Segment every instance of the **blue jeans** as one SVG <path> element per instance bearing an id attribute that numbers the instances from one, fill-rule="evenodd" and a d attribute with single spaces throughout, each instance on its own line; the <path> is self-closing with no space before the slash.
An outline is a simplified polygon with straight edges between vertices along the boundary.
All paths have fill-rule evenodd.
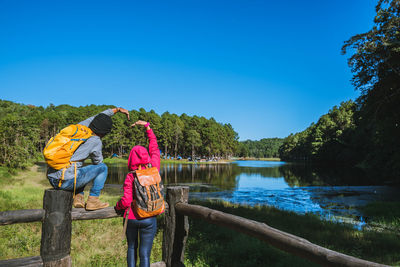
<path id="1" fill-rule="evenodd" d="M 82 167 L 77 170 L 76 187 L 76 194 L 84 194 L 83 192 L 85 187 L 89 182 L 93 181 L 93 184 L 90 190 L 90 196 L 99 196 L 102 189 L 106 180 L 108 171 L 107 164 L 101 163 L 96 165 L 90 165 Z M 55 179 L 49 178 L 50 183 L 54 188 L 58 189 L 58 188 L 69 191 L 74 191 L 74 179 L 64 180 L 61 186 L 62 187 L 58 187 L 59 180 Z"/>
<path id="2" fill-rule="evenodd" d="M 155 216 L 153 217 L 137 220 L 128 220 L 127 229 L 126 234 L 128 243 L 127 260 L 128 267 L 135 267 L 137 255 L 136 251 L 138 246 L 138 233 L 140 240 L 139 251 L 140 263 L 140 267 L 150 267 L 150 256 L 154 238 L 157 230 L 157 220 Z"/>

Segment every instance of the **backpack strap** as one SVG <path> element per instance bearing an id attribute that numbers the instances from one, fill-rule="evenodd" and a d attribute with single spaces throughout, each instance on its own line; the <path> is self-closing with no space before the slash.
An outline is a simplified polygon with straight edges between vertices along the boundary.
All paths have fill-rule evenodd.
<path id="1" fill-rule="evenodd" d="M 74 162 L 74 185 L 73 198 L 75 198 L 76 192 L 76 187 L 77 171 L 77 164 L 78 163 Z"/>
<path id="2" fill-rule="evenodd" d="M 73 164 L 74 166 L 74 183 L 73 198 L 75 198 L 76 192 L 76 187 L 77 171 L 77 163 L 75 162 L 70 162 L 72 163 L 68 166 L 62 169 L 62 175 L 60 179 L 59 178 L 59 182 L 58 187 L 60 188 L 64 180 L 65 171 Z"/>
<path id="3" fill-rule="evenodd" d="M 126 237 L 127 224 L 129 216 L 129 212 L 130 212 L 131 205 L 130 204 L 126 213 L 124 224 L 123 229 L 123 239 L 127 238 Z"/>
<path id="4" fill-rule="evenodd" d="M 152 167 L 151 163 L 147 163 L 149 164 L 143 164 L 144 167 L 145 165 L 145 169 L 151 168 Z M 138 166 L 138 170 L 142 170 L 142 164 L 139 164 Z"/>
<path id="5" fill-rule="evenodd" d="M 59 182 L 58 187 L 60 188 L 64 179 L 64 175 L 67 168 L 63 168 L 62 171 L 62 175 L 60 179 L 59 178 Z"/>

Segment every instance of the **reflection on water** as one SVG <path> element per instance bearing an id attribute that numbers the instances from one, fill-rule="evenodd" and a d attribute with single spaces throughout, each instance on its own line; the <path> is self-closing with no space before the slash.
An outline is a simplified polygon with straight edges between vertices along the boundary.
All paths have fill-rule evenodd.
<path id="1" fill-rule="evenodd" d="M 162 164 L 160 170 L 160 174 L 165 185 L 189 185 L 191 191 L 194 191 L 207 189 L 207 191 L 224 190 L 233 190 L 236 186 L 236 178 L 240 173 L 240 168 L 235 164 L 200 164 L 196 165 L 188 164 Z M 127 170 L 126 164 L 118 163 L 113 164 L 108 164 L 109 168 L 109 175 L 107 179 L 107 183 L 112 184 L 123 184 L 126 176 Z"/>
<path id="2" fill-rule="evenodd" d="M 211 199 L 218 199 L 236 203 L 241 203 L 251 205 L 270 205 L 281 209 L 294 211 L 298 213 L 305 213 L 310 212 L 318 214 L 326 218 L 348 217 L 358 221 L 361 217 L 359 207 L 373 201 L 396 201 L 400 200 L 398 188 L 381 185 L 372 183 L 361 170 L 349 170 L 341 168 L 323 168 L 317 169 L 309 166 L 288 164 L 284 162 L 252 161 L 237 161 L 231 164 L 200 164 L 196 165 L 184 164 L 163 164 L 160 171 L 165 185 L 190 185 L 190 198 Z M 111 164 L 109 168 L 109 176 L 106 183 L 123 184 L 127 170 L 125 164 Z"/>

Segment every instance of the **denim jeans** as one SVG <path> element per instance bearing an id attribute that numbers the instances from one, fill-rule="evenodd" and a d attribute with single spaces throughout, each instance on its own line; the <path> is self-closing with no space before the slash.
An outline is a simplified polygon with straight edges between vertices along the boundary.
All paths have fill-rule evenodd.
<path id="1" fill-rule="evenodd" d="M 140 263 L 140 267 L 150 267 L 150 256 L 154 238 L 157 230 L 157 220 L 155 216 L 153 217 L 137 220 L 128 220 L 127 229 L 126 234 L 128 243 L 127 260 L 128 267 L 135 267 L 136 265 L 137 255 L 136 251 L 138 246 L 138 234 L 140 239 L 139 250 Z"/>
<path id="2" fill-rule="evenodd" d="M 102 189 L 106 180 L 108 171 L 106 164 L 102 163 L 95 165 L 90 165 L 82 167 L 77 170 L 76 187 L 76 194 L 83 194 L 84 188 L 89 182 L 93 181 L 93 184 L 90 190 L 90 196 L 99 196 Z M 69 191 L 74 191 L 74 179 L 64 180 L 60 188 L 58 186 L 59 180 L 55 179 L 49 178 L 50 183 L 54 188 L 58 189 L 58 188 Z"/>

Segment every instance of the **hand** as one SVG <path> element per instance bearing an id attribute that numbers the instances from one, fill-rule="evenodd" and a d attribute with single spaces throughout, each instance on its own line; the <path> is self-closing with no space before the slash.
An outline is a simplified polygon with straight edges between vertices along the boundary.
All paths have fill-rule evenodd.
<path id="1" fill-rule="evenodd" d="M 114 209 L 117 214 L 121 216 L 123 216 L 125 211 L 126 210 L 119 210 L 115 207 L 117 206 L 114 206 Z"/>
<path id="2" fill-rule="evenodd" d="M 129 111 L 125 109 L 120 107 L 119 109 L 118 107 L 118 111 L 124 114 L 126 114 L 128 120 L 130 120 L 130 118 Z"/>
<path id="3" fill-rule="evenodd" d="M 144 126 L 148 123 L 145 121 L 140 120 L 136 121 L 133 125 L 132 123 L 131 127 L 138 125 L 140 125 Z"/>

